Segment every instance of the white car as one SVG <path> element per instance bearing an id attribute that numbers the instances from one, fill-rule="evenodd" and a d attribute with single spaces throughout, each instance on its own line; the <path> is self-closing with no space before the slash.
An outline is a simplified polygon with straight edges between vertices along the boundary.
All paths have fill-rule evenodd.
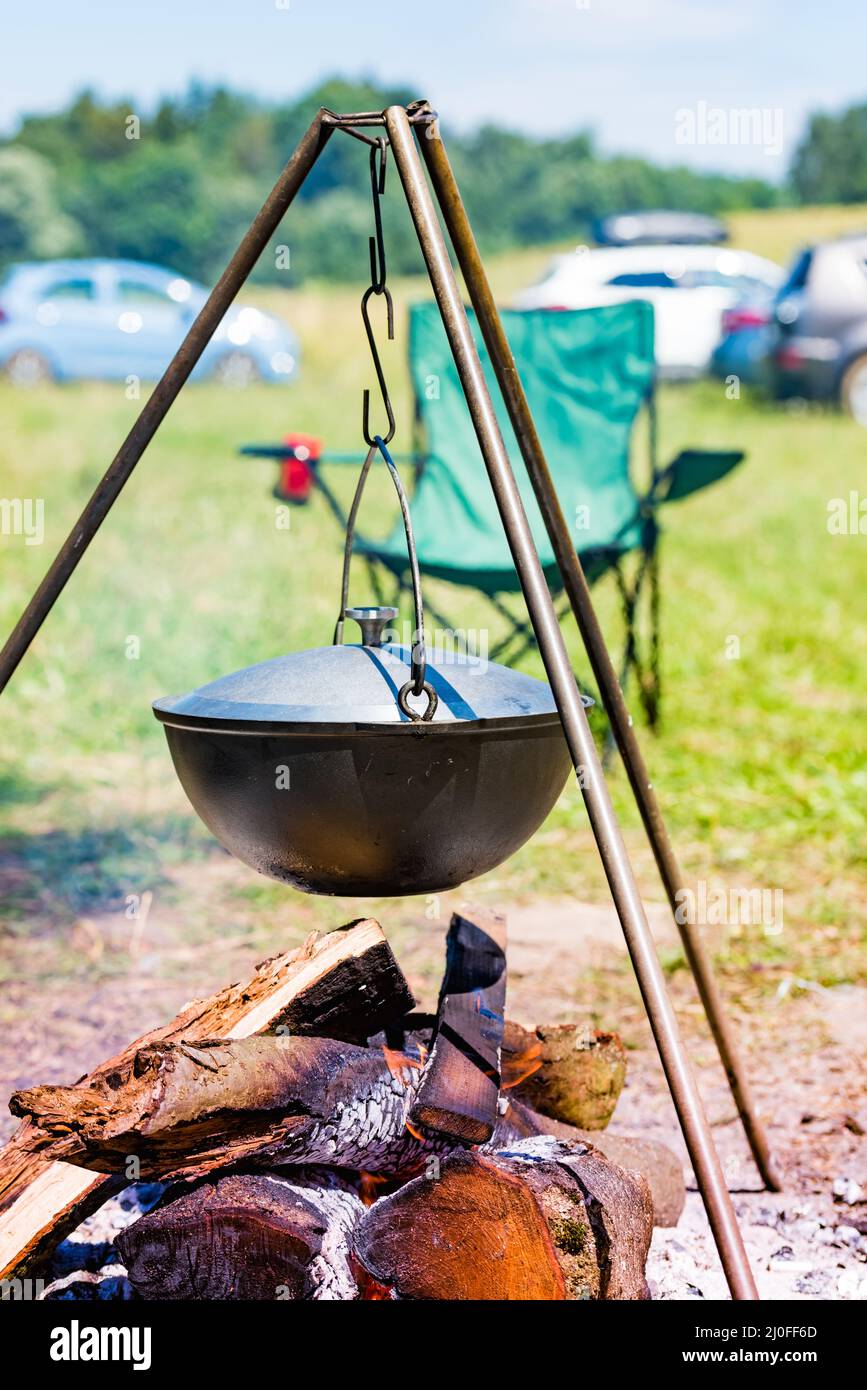
<path id="1" fill-rule="evenodd" d="M 708 369 L 711 355 L 721 336 L 723 313 L 746 295 L 776 290 L 784 280 L 784 270 L 777 264 L 751 253 L 712 246 L 644 245 L 597 249 L 577 248 L 575 252 L 556 257 L 540 283 L 520 293 L 513 302 L 516 308 L 574 309 L 637 299 L 648 300 L 654 307 L 656 360 L 661 375 L 682 378 L 699 376 Z"/>

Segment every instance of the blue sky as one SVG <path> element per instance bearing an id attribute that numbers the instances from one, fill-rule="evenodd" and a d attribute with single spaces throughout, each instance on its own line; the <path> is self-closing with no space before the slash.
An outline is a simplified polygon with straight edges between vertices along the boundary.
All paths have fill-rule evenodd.
<path id="1" fill-rule="evenodd" d="M 158 95 L 182 90 L 191 77 L 228 83 L 268 98 L 297 96 L 318 79 L 335 73 L 407 82 L 433 102 L 453 125 L 466 128 L 490 118 L 534 133 L 558 133 L 591 126 L 605 150 L 636 151 L 661 160 L 781 178 L 809 111 L 867 99 L 867 3 L 863 0 L 561 0 L 422 0 L 358 5 L 348 0 L 144 0 L 138 5 L 110 0 L 43 0 L 31 5 L 5 0 L 3 81 L 0 90 L 0 130 L 11 132 L 22 112 L 52 110 L 86 84 L 109 96 L 131 95 L 143 114 Z M 747 140 L 728 114 L 737 109 L 760 111 L 765 135 Z M 695 138 L 683 143 L 686 128 L 694 128 Z M 710 143 L 712 128 L 723 137 Z"/>

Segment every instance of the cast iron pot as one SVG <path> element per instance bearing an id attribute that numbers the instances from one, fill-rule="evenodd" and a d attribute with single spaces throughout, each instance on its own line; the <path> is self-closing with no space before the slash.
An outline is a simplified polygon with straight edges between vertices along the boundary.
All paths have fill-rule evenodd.
<path id="1" fill-rule="evenodd" d="M 556 802 L 570 769 L 570 759 L 551 691 L 545 683 L 496 664 L 435 649 L 425 652 L 424 691 L 418 700 L 412 693 L 413 652 L 397 645 L 378 645 L 381 627 L 394 610 L 350 609 L 345 613 L 361 623 L 364 645 L 336 645 L 279 657 L 222 678 L 181 697 L 157 700 L 153 711 L 163 723 L 177 773 L 194 808 L 225 849 L 258 871 L 310 893 L 388 896 L 447 890 L 500 864 L 533 834 Z"/>

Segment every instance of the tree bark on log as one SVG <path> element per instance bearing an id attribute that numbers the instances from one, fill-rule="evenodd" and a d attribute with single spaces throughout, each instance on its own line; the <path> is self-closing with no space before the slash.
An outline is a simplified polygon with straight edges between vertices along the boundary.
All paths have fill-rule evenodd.
<path id="1" fill-rule="evenodd" d="M 480 907 L 452 915 L 446 946 L 446 969 L 441 988 L 429 1059 L 422 1074 L 410 1117 L 414 1124 L 459 1142 L 479 1144 L 489 1141 L 496 1125 L 500 1084 L 500 1047 L 503 1035 L 506 983 L 506 924 L 503 915 Z"/>
<path id="2" fill-rule="evenodd" d="M 357 1297 L 357 1287 L 348 1261 L 352 1231 L 366 1209 L 349 1183 L 329 1172 L 301 1171 L 289 1173 L 238 1173 L 206 1179 L 193 1187 L 168 1191 L 159 1206 L 120 1233 L 115 1242 L 136 1293 L 147 1300 L 350 1300 Z"/>
<path id="3" fill-rule="evenodd" d="M 38 1087 L 12 1095 L 13 1113 L 29 1116 L 52 1141 L 51 1155 L 105 1173 L 128 1173 L 133 1158 L 140 1178 L 198 1177 L 220 1166 L 255 1160 L 257 1164 L 322 1164 L 396 1174 L 418 1168 L 428 1153 L 443 1152 L 447 1142 L 414 1134 L 405 1123 L 419 1079 L 419 1062 L 402 1054 L 319 1038 L 261 1035 L 231 1042 L 153 1043 L 137 1052 L 131 1062 L 84 1087 Z"/>
<path id="4" fill-rule="evenodd" d="M 454 1153 L 443 1160 L 437 1178 L 417 1177 L 368 1209 L 353 1235 L 353 1255 L 363 1298 L 442 1300 L 521 1300 L 646 1299 L 644 1268 L 652 1230 L 651 1198 L 645 1181 L 602 1158 L 592 1148 L 547 1138 L 524 1141 L 505 1153 Z"/>
<path id="5" fill-rule="evenodd" d="M 360 1037 L 385 1026 L 412 1007 L 412 996 L 379 925 L 368 918 L 323 936 L 313 933 L 301 947 L 261 963 L 250 981 L 224 989 L 209 998 L 190 1003 L 168 1025 L 145 1035 L 77 1084 L 84 1088 L 128 1065 L 140 1049 L 156 1041 L 238 1038 L 282 1027 L 311 1032 L 322 1026 L 323 1017 L 340 1032 L 339 1015 L 344 1018 L 344 1027 Z M 0 1278 L 8 1278 L 38 1262 L 47 1250 L 101 1204 L 119 1184 L 68 1163 L 53 1161 L 49 1152 L 54 1139 L 27 1120 L 0 1153 Z"/>
<path id="6" fill-rule="evenodd" d="M 503 1088 L 510 1090 L 537 1112 L 584 1130 L 603 1130 L 609 1122 L 624 1085 L 626 1074 L 626 1053 L 618 1034 L 586 1029 L 577 1025 L 537 1026 L 533 1032 L 507 1020 L 502 1044 L 501 1065 Z"/>

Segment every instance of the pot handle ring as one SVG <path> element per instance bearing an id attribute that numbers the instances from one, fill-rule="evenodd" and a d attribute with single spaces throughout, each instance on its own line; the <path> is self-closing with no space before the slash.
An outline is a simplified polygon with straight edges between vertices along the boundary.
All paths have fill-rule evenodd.
<path id="1" fill-rule="evenodd" d="M 376 435 L 364 460 L 348 517 L 342 579 L 340 613 L 335 627 L 333 645 L 341 644 L 343 640 L 343 627 L 348 599 L 350 567 L 354 544 L 357 515 L 370 468 L 378 450 L 388 468 L 398 496 L 405 533 L 412 581 L 415 618 L 415 629 L 411 660 L 411 676 L 398 693 L 397 701 L 400 709 L 412 722 L 430 722 L 438 706 L 438 697 L 433 687 L 426 679 L 426 658 L 424 634 L 424 615 L 420 573 L 407 497 L 395 463 L 382 436 Z M 408 702 L 408 696 L 418 697 L 425 694 L 429 703 L 423 712 L 413 709 Z"/>

